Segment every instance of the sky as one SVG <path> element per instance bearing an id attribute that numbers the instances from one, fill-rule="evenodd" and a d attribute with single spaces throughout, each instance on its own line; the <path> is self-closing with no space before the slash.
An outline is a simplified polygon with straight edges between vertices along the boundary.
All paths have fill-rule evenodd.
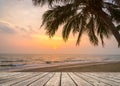
<path id="1" fill-rule="evenodd" d="M 77 35 L 74 36 L 71 34 L 68 41 L 66 42 L 63 41 L 61 33 L 62 29 L 62 27 L 60 27 L 56 34 L 53 38 L 49 38 L 49 37 L 45 32 L 44 27 L 40 28 L 40 27 L 42 20 L 42 15 L 48 8 L 47 6 L 39 7 L 40 6 L 35 7 L 32 2 L 32 0 L 0 0 L 0 53 L 13 53 L 18 54 L 16 53 L 31 54 L 73 54 L 117 54 L 115 55 L 120 54 L 120 48 L 118 48 L 117 43 L 114 37 L 110 36 L 112 37 L 109 39 L 105 39 L 105 47 L 102 47 L 101 43 L 100 42 L 99 46 L 92 46 L 88 39 L 86 35 L 83 36 L 81 40 L 81 42 L 79 46 L 76 46 L 76 43 Z"/>

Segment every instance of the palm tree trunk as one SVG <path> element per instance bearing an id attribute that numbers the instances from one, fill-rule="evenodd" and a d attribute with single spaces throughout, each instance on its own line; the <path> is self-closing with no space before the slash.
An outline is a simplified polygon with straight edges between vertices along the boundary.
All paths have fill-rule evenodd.
<path id="1" fill-rule="evenodd" d="M 108 26 L 114 36 L 118 43 L 118 47 L 120 47 L 120 34 L 118 30 L 117 30 L 115 26 L 111 21 L 111 17 L 110 19 L 109 15 L 102 11 L 100 13 L 101 18 L 105 21 L 105 22 Z"/>

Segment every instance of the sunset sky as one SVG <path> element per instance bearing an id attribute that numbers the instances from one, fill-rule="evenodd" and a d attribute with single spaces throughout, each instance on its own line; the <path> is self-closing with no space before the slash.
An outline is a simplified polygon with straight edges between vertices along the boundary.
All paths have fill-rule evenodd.
<path id="1" fill-rule="evenodd" d="M 79 46 L 76 46 L 76 41 L 77 35 L 75 36 L 70 35 L 70 37 L 68 41 L 66 42 L 64 42 L 61 36 L 62 36 L 61 34 L 62 28 L 59 28 L 59 30 L 56 35 L 52 38 L 51 39 L 45 34 L 44 27 L 40 28 L 40 26 L 42 19 L 42 14 L 48 9 L 47 6 L 41 7 L 37 7 L 33 6 L 32 1 L 33 0 L 0 0 L 0 53 L 32 53 L 43 54 L 47 53 L 54 54 L 59 53 L 68 54 L 72 53 L 70 54 L 120 54 L 120 48 L 118 48 L 116 40 L 112 36 L 109 40 L 105 40 L 105 47 L 103 48 L 100 42 L 99 46 L 94 47 L 94 46 L 91 45 L 86 35 L 84 35 Z"/>

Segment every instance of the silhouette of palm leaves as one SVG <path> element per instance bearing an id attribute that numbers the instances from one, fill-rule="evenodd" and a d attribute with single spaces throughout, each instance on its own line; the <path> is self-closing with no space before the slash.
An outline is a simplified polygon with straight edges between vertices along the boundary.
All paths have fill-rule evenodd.
<path id="1" fill-rule="evenodd" d="M 33 0 L 34 5 L 39 5 L 44 6 L 42 5 L 48 4 L 50 9 L 46 11 L 43 15 L 43 18 L 42 27 L 44 24 L 46 32 L 50 37 L 53 37 L 60 26 L 63 25 L 62 35 L 64 40 L 67 41 L 69 37 L 70 32 L 72 32 L 74 34 L 78 34 L 78 38 L 76 44 L 79 45 L 80 41 L 81 38 L 84 33 L 87 33 L 90 41 L 94 46 L 98 45 L 99 41 L 99 37 L 101 40 L 101 42 L 104 47 L 104 37 L 109 38 L 111 35 L 112 34 L 114 35 L 119 45 L 120 45 L 120 35 L 117 29 L 119 27 L 115 27 L 114 23 L 115 21 L 118 25 L 120 22 L 120 0 L 113 0 L 109 1 L 105 0 Z"/>

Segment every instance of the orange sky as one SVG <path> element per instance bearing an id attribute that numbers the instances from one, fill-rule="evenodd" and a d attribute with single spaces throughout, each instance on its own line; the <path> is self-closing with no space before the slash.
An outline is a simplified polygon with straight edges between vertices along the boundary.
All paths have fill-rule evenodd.
<path id="1" fill-rule="evenodd" d="M 47 6 L 41 7 L 37 7 L 33 6 L 32 1 L 33 0 L 14 0 L 13 2 L 10 0 L 0 0 L 0 41 L 0 53 L 67 53 L 90 54 L 119 54 L 120 50 L 118 47 L 117 49 L 117 43 L 115 39 L 113 37 L 109 40 L 105 40 L 106 45 L 104 49 L 101 45 L 101 44 L 97 47 L 92 46 L 88 40 L 88 38 L 84 35 L 81 41 L 80 46 L 75 46 L 76 42 L 77 34 L 75 37 L 71 35 L 70 34 L 70 39 L 66 42 L 63 41 L 61 33 L 61 27 L 60 29 L 54 37 L 50 39 L 45 33 L 44 29 L 43 28 L 45 27 L 39 28 L 42 20 L 42 14 L 48 9 Z"/>

